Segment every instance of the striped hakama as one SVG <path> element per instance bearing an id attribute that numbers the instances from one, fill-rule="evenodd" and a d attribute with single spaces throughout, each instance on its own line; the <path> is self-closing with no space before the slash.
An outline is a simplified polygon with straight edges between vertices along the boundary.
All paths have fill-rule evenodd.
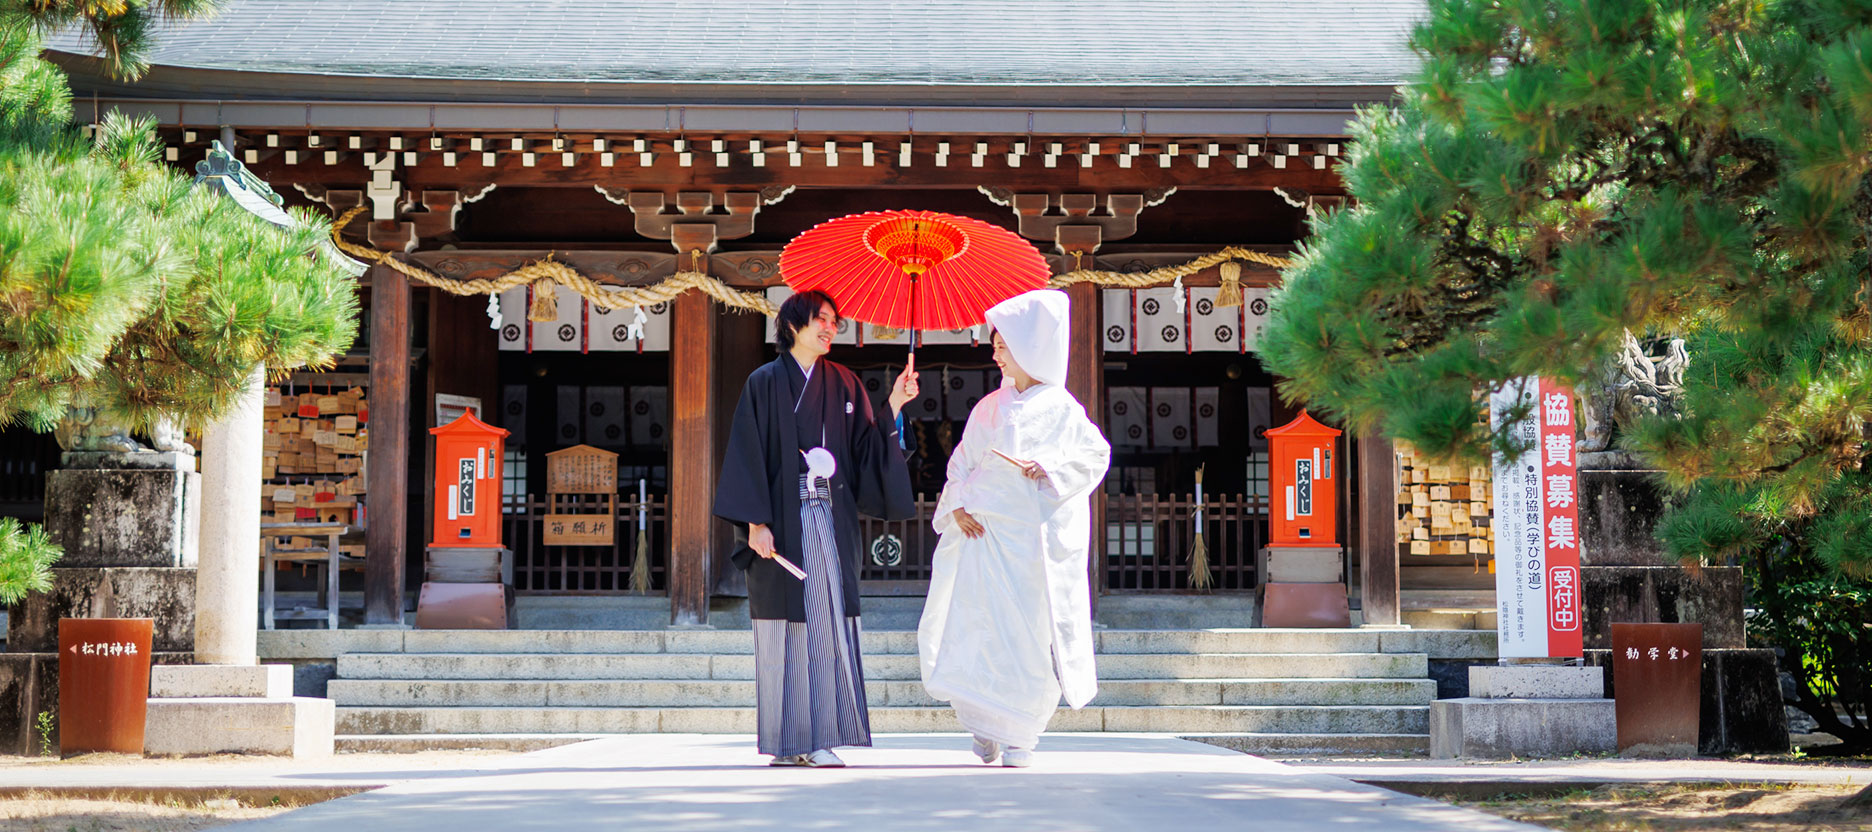
<path id="1" fill-rule="evenodd" d="M 804 589 L 806 621 L 802 623 L 776 619 L 755 619 L 752 624 L 755 641 L 758 752 L 783 757 L 842 746 L 871 746 L 870 729 L 863 680 L 859 617 L 845 615 L 842 578 L 829 490 L 823 479 L 813 488 L 802 475 L 800 482 L 803 568 L 807 573 Z"/>

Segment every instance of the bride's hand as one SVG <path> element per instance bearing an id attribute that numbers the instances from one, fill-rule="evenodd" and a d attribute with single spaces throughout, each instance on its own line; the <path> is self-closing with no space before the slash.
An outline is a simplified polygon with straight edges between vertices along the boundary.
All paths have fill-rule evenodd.
<path id="1" fill-rule="evenodd" d="M 978 520 L 977 520 L 964 509 L 958 508 L 952 514 L 952 519 L 965 536 L 971 539 L 977 539 L 985 534 L 985 529 Z"/>

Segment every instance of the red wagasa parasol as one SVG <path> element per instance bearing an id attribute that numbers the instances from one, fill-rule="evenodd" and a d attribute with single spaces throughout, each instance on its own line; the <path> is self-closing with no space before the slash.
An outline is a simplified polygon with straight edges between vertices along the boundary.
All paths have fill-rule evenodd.
<path id="1" fill-rule="evenodd" d="M 983 323 L 986 309 L 1012 296 L 1045 286 L 1051 269 L 1032 244 L 1007 229 L 967 217 L 921 210 L 900 210 L 856 214 L 823 222 L 796 237 L 780 254 L 782 277 L 797 292 L 821 290 L 834 300 L 845 317 L 877 325 L 910 330 L 955 330 Z"/>

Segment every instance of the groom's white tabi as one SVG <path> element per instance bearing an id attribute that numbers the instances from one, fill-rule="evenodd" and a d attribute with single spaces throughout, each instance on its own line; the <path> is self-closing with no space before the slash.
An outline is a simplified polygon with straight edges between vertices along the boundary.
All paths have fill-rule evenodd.
<path id="1" fill-rule="evenodd" d="M 963 726 L 978 737 L 1015 749 L 1032 749 L 1062 699 L 1076 710 L 1092 699 L 1097 691 L 1089 595 L 1090 494 L 1104 481 L 1110 446 L 1065 386 L 1069 343 L 1068 300 L 1063 292 L 1042 289 L 1014 297 L 988 310 L 987 317 L 1019 368 L 1038 382 L 1020 392 L 1010 379 L 975 406 L 947 469 L 947 481 L 935 512 L 934 529 L 941 535 L 919 633 L 922 679 L 931 697 L 951 702 Z M 986 531 L 975 538 L 964 534 L 953 514 L 960 507 Z M 1045 476 L 1023 470 L 1022 462 L 1036 463 Z"/>

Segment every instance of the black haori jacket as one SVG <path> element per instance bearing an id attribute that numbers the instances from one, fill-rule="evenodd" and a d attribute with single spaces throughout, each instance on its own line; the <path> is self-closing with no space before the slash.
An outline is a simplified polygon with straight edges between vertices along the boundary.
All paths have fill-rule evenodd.
<path id="1" fill-rule="evenodd" d="M 835 532 L 843 574 L 845 615 L 859 615 L 859 565 L 867 549 L 859 537 L 859 513 L 892 521 L 908 519 L 916 512 L 904 446 L 893 423 L 879 425 L 860 379 L 846 367 L 820 358 L 809 380 L 790 354 L 784 354 L 750 374 L 735 411 L 713 506 L 714 515 L 743 527 L 752 522 L 770 527 L 778 554 L 804 569 L 798 477 L 806 471 L 802 451 L 824 444 L 838 463 L 831 490 Z M 805 622 L 803 581 L 744 547 L 733 558 L 747 571 L 751 618 Z"/>

